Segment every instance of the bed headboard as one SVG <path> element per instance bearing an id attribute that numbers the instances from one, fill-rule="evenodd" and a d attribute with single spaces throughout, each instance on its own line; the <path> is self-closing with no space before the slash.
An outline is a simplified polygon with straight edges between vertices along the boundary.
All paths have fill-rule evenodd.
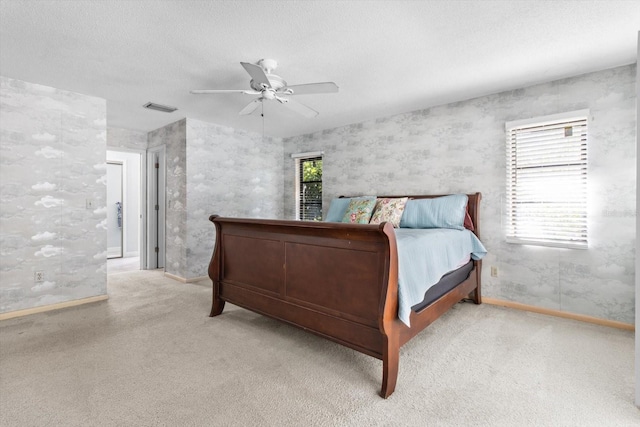
<path id="1" fill-rule="evenodd" d="M 474 233 L 479 239 L 480 237 L 479 230 L 480 226 L 479 221 L 479 206 L 482 196 L 480 192 L 475 193 L 467 194 L 468 198 L 467 210 L 473 222 L 475 228 Z M 396 198 L 407 197 L 410 199 L 418 199 L 435 198 L 440 197 L 447 196 L 447 194 L 443 194 L 439 195 L 409 195 L 395 196 L 381 195 L 375 197 L 382 198 Z M 340 196 L 341 198 L 346 196 Z"/>

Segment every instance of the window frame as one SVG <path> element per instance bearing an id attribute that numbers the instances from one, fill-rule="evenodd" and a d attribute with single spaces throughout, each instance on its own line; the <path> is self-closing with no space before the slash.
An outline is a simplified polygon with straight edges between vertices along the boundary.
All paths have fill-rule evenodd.
<path id="1" fill-rule="evenodd" d="M 588 230 L 588 151 L 590 118 L 588 109 L 580 110 L 522 120 L 505 122 L 506 159 L 505 216 L 505 235 L 507 243 L 575 249 L 589 249 Z M 541 134 L 550 130 L 560 130 L 564 124 L 565 137 L 574 137 L 574 141 L 565 143 L 561 148 L 572 150 L 570 155 L 563 153 L 556 164 L 549 164 L 549 157 L 542 153 L 538 159 L 528 154 L 518 163 L 517 150 L 517 136 L 522 137 L 526 133 L 530 136 L 537 131 L 541 133 L 530 138 L 536 140 L 528 143 L 539 150 Z M 562 201 L 554 200 L 553 192 L 545 189 L 545 193 L 532 200 L 518 202 L 518 198 L 522 199 L 523 188 L 531 189 L 534 182 L 544 186 L 544 180 L 550 180 L 552 167 L 561 173 L 561 178 L 575 180 L 576 190 L 583 194 L 574 201 L 566 199 Z M 547 218 L 552 227 L 557 226 L 563 227 L 567 224 L 560 224 L 564 219 L 571 222 L 572 234 L 563 239 L 557 235 L 568 229 L 564 229 L 555 236 L 550 232 L 535 231 L 536 236 L 525 237 L 525 233 L 518 235 L 518 226 L 522 229 L 540 224 L 527 224 L 525 220 L 518 221 L 517 212 L 522 214 L 523 208 L 517 208 L 526 204 L 535 212 L 544 209 L 544 204 L 548 203 L 550 207 Z M 564 216 L 554 218 L 551 209 L 558 210 L 561 204 L 569 204 L 575 213 L 571 218 L 566 212 Z M 562 136 L 553 135 L 548 141 L 552 142 L 561 141 Z M 540 171 L 540 176 L 533 178 L 525 172 Z M 573 129 L 578 126 L 583 131 L 576 136 Z M 525 182 L 518 186 L 518 172 L 522 172 L 520 180 Z M 566 160 L 571 155 L 580 160 Z M 565 134 L 570 126 L 572 135 Z M 531 164 L 537 160 L 538 164 Z"/>
<path id="2" fill-rule="evenodd" d="M 320 151 L 318 152 L 310 152 L 293 154 L 290 156 L 294 159 L 295 165 L 295 183 L 294 187 L 295 219 L 301 221 L 306 220 L 301 218 L 302 208 L 301 200 L 302 180 L 302 163 L 306 161 L 315 160 L 319 160 L 324 161 L 324 152 Z M 323 207 L 322 194 L 321 192 L 320 203 L 320 220 L 323 220 Z M 323 181 L 320 179 L 321 186 Z"/>

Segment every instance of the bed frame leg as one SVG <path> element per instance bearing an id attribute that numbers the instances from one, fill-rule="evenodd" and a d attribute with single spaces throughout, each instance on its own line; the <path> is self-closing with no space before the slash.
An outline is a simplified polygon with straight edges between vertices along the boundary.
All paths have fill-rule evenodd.
<path id="1" fill-rule="evenodd" d="M 397 380 L 399 361 L 399 352 L 398 335 L 390 337 L 386 336 L 384 337 L 385 344 L 383 352 L 383 377 L 382 386 L 380 394 L 385 399 L 389 397 L 394 392 Z"/>
<path id="2" fill-rule="evenodd" d="M 480 287 L 478 286 L 469 296 L 472 301 L 477 305 L 481 304 L 482 302 Z"/>
<path id="3" fill-rule="evenodd" d="M 480 260 L 474 261 L 477 287 L 472 293 L 472 299 L 474 303 L 478 305 L 482 303 L 481 292 L 481 281 L 482 261 Z"/>
<path id="4" fill-rule="evenodd" d="M 219 315 L 223 312 L 225 305 L 225 301 L 218 296 L 219 292 L 218 286 L 214 281 L 213 288 L 213 293 L 212 308 L 209 316 L 214 317 Z"/>
<path id="5" fill-rule="evenodd" d="M 223 312 L 225 305 L 225 301 L 218 299 L 214 299 L 211 310 L 210 317 L 214 317 L 221 314 Z"/>

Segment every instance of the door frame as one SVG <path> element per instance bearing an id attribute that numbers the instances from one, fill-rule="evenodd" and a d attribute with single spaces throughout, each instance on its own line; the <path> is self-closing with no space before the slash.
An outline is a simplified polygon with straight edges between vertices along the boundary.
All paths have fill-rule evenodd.
<path id="1" fill-rule="evenodd" d="M 125 226 L 125 212 L 124 201 L 125 197 L 124 190 L 125 175 L 125 171 L 124 162 L 117 160 L 106 160 L 107 168 L 111 165 L 115 166 L 119 166 L 120 172 L 120 180 L 119 178 L 120 185 L 119 196 L 121 207 L 121 224 L 119 232 L 120 234 L 120 243 L 119 245 L 120 251 L 118 256 L 109 256 L 109 246 L 107 243 L 107 259 L 123 258 L 125 253 L 125 232 L 124 234 Z M 107 186 L 111 185 L 107 179 Z M 109 171 L 106 176 L 109 177 Z M 109 207 L 107 204 L 107 210 Z"/>
<path id="2" fill-rule="evenodd" d="M 140 269 L 146 269 L 146 255 L 147 249 L 146 245 L 147 237 L 147 213 L 145 207 L 145 203 L 147 199 L 147 183 L 146 179 L 147 173 L 146 168 L 147 164 L 145 160 L 146 154 L 146 150 L 134 149 L 122 147 L 112 147 L 108 146 L 107 151 L 126 153 L 134 153 L 139 155 L 139 162 L 140 172 L 139 183 L 140 181 L 139 198 L 140 213 L 139 220 L 140 220 L 139 227 L 139 247 Z M 123 216 L 124 214 L 124 206 L 123 208 Z"/>
<path id="3" fill-rule="evenodd" d="M 148 148 L 146 156 L 146 186 L 147 190 L 146 205 L 147 220 L 146 235 L 146 244 L 145 269 L 151 269 L 164 268 L 165 264 L 165 245 L 166 191 L 166 149 L 164 145 Z M 158 249 L 157 254 L 155 250 L 156 246 Z M 158 164 L 156 169 L 156 159 Z"/>

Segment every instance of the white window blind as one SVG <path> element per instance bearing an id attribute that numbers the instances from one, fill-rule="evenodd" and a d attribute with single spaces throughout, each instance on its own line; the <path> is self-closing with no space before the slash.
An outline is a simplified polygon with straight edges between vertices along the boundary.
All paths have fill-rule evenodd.
<path id="1" fill-rule="evenodd" d="M 322 221 L 322 168 L 323 164 L 322 155 L 318 156 L 296 159 L 296 172 L 297 176 L 296 195 L 296 216 L 298 220 L 313 221 Z"/>
<path id="2" fill-rule="evenodd" d="M 507 242 L 514 243 L 584 249 L 588 247 L 587 232 L 587 143 L 588 111 L 585 110 L 529 120 L 506 123 L 507 178 L 506 189 L 507 218 L 506 235 Z"/>

